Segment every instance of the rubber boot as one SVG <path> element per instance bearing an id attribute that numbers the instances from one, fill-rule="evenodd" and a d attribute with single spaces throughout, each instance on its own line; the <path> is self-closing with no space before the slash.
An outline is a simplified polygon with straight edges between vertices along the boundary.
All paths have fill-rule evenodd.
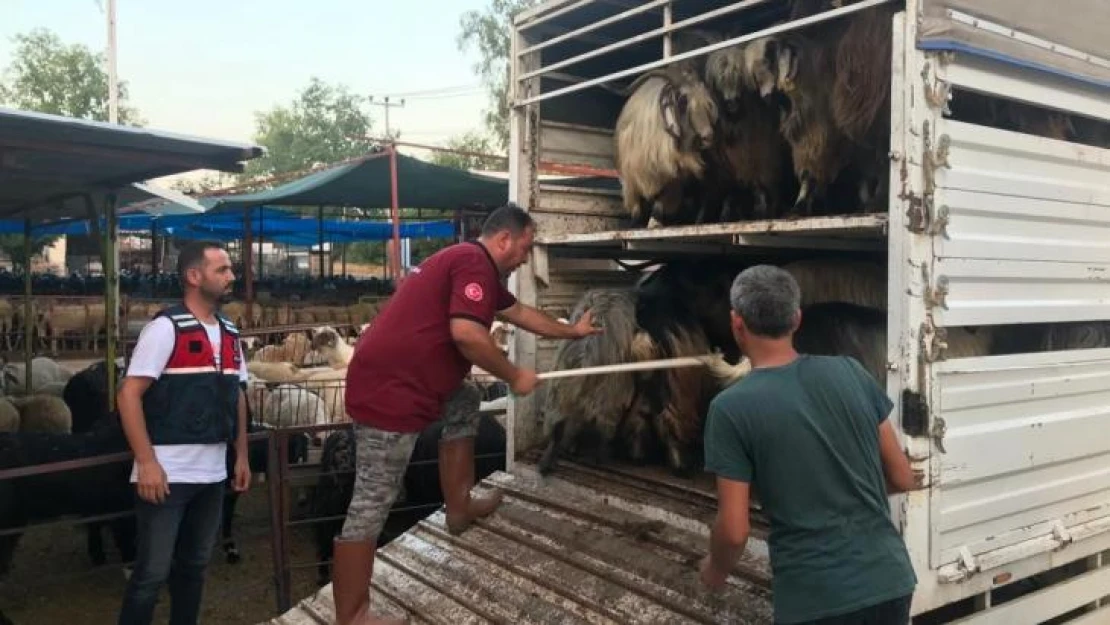
<path id="1" fill-rule="evenodd" d="M 439 449 L 439 472 L 442 490 L 446 507 L 446 523 L 449 534 L 458 535 L 471 525 L 475 519 L 485 517 L 495 511 L 502 499 L 502 495 L 498 490 L 488 497 L 471 497 L 470 492 L 475 480 L 474 437 L 466 437 L 440 442 Z"/>
<path id="2" fill-rule="evenodd" d="M 337 538 L 333 541 L 332 583 L 335 612 L 335 625 L 401 625 L 407 621 L 400 619 L 375 617 L 370 610 L 370 585 L 376 548 L 376 543 L 372 541 L 344 540 Z"/>

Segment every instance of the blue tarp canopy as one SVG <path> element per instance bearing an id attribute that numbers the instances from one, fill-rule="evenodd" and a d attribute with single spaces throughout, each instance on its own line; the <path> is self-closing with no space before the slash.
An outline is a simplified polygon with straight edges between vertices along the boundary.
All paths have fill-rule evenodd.
<path id="1" fill-rule="evenodd" d="M 266 207 L 251 210 L 251 229 L 253 236 L 267 241 L 299 246 L 317 245 L 322 237 L 324 242 L 341 243 L 372 240 L 388 240 L 392 234 L 392 224 L 384 222 L 348 221 L 304 217 L 292 212 Z M 244 217 L 241 210 L 228 211 L 216 210 L 196 215 L 173 215 L 161 216 L 138 212 L 119 216 L 118 220 L 120 232 L 153 233 L 163 236 L 190 239 L 213 239 L 223 241 L 241 240 L 245 238 Z M 400 225 L 400 237 L 405 238 L 454 238 L 456 225 L 450 219 L 424 222 L 405 222 Z M 63 235 L 88 235 L 93 233 L 91 220 L 74 219 L 32 227 L 32 236 Z M 0 233 L 23 233 L 22 222 L 9 220 L 0 222 Z"/>

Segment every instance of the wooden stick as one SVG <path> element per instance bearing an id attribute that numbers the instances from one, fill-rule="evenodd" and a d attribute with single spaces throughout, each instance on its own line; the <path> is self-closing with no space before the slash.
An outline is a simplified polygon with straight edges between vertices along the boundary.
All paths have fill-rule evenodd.
<path id="1" fill-rule="evenodd" d="M 654 360 L 613 365 L 606 365 L 562 370 L 540 373 L 536 376 L 541 380 L 545 380 L 557 378 L 614 373 L 633 371 L 692 366 L 705 366 L 713 355 L 707 354 L 701 356 Z"/>

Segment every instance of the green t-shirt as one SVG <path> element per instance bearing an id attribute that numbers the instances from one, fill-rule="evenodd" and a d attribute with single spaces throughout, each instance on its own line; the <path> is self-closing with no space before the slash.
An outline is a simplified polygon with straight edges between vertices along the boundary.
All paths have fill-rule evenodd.
<path id="1" fill-rule="evenodd" d="M 754 369 L 749 375 L 721 393 L 711 402 L 705 432 L 706 470 L 721 477 L 750 483 L 771 523 L 769 545 L 773 577 L 775 621 L 786 623 L 836 616 L 912 593 L 917 581 L 904 544 L 891 519 L 879 449 L 878 426 L 888 415 L 893 403 L 858 362 L 848 357 L 801 355 L 795 361 L 779 367 Z"/>

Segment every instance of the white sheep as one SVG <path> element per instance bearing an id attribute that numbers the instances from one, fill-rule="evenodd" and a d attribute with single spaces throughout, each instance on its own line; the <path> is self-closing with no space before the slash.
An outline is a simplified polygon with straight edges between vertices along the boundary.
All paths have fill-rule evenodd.
<path id="1" fill-rule="evenodd" d="M 262 362 L 252 361 L 247 363 L 248 373 L 253 376 L 266 382 L 282 383 L 287 382 L 291 382 L 303 378 L 304 374 L 292 362 Z"/>
<path id="2" fill-rule="evenodd" d="M 309 425 L 322 425 L 329 422 L 329 413 L 324 401 L 316 394 L 299 386 L 292 384 L 282 384 L 265 392 L 265 399 L 263 404 L 262 417 L 264 422 L 275 427 L 287 427 Z"/>
<path id="3" fill-rule="evenodd" d="M 354 353 L 353 347 L 345 342 L 336 330 L 332 327 L 324 326 L 314 330 L 311 345 L 312 349 L 317 351 L 322 355 L 329 366 L 335 369 L 344 369 L 349 365 Z"/>
<path id="4" fill-rule="evenodd" d="M 52 359 L 45 357 L 35 357 L 31 363 L 32 393 L 40 393 L 45 387 L 58 383 L 65 384 L 72 377 L 72 373 Z M 5 364 L 0 369 L 0 392 L 10 395 L 25 395 L 25 362 L 10 362 Z"/>
<path id="5" fill-rule="evenodd" d="M 311 350 L 309 339 L 303 332 L 294 332 L 287 335 L 280 345 L 265 345 L 251 357 L 251 362 L 288 362 L 303 364 L 308 354 Z"/>
<path id="6" fill-rule="evenodd" d="M 342 423 L 350 420 L 345 409 L 345 399 L 346 369 L 322 368 L 306 376 L 298 385 L 317 394 L 323 401 L 331 423 Z"/>
<path id="7" fill-rule="evenodd" d="M 7 398 L 0 397 L 0 433 L 14 433 L 19 431 L 20 427 L 20 415 L 18 411 Z"/>
<path id="8" fill-rule="evenodd" d="M 39 433 L 68 434 L 72 432 L 72 414 L 67 404 L 61 398 L 50 395 L 34 395 L 21 397 L 11 397 L 6 400 L 19 412 L 19 433 Z"/>

